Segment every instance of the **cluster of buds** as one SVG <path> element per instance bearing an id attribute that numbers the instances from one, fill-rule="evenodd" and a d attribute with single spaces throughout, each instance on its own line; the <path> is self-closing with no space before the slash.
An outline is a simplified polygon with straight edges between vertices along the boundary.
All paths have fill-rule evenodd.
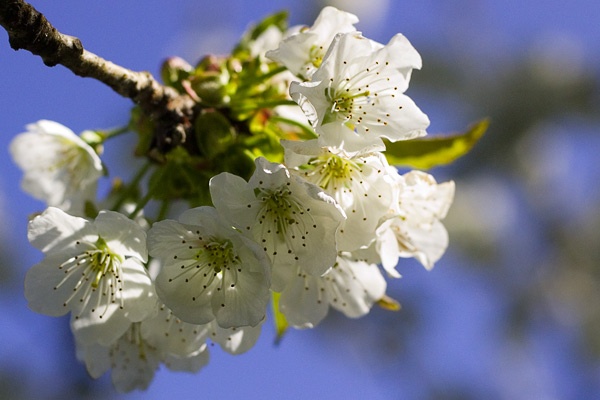
<path id="1" fill-rule="evenodd" d="M 272 303 L 279 330 L 316 327 L 332 307 L 350 318 L 364 316 L 376 303 L 392 304 L 386 293 L 386 278 L 400 278 L 396 268 L 400 258 L 415 258 L 428 270 L 443 255 L 449 240 L 442 222 L 454 196 L 454 182 L 437 183 L 431 175 L 417 170 L 401 174 L 386 159 L 386 144 L 425 136 L 430 120 L 405 93 L 413 70 L 421 67 L 421 57 L 404 36 L 397 34 L 385 45 L 366 38 L 354 28 L 357 16 L 326 6 L 311 27 L 286 28 L 283 13 L 269 17 L 248 32 L 229 57 L 207 57 L 193 67 L 178 58 L 166 61 L 162 72 L 164 83 L 195 99 L 194 136 L 168 152 L 156 152 L 152 121 L 135 108 L 128 129 L 140 135 L 136 153 L 150 159 L 129 185 L 121 184 L 103 201 L 96 200 L 96 185 L 105 170 L 99 156 L 102 143 L 116 133 L 86 131 L 79 136 L 57 122 L 39 121 L 12 141 L 11 154 L 25 173 L 23 188 L 49 206 L 29 223 L 29 241 L 46 255 L 26 275 L 25 294 L 33 311 L 54 316 L 70 313 L 79 356 L 94 378 L 111 369 L 114 385 L 121 391 L 147 388 L 161 363 L 174 370 L 197 371 L 208 362 L 207 341 L 217 342 L 228 352 L 236 355 L 254 346 Z M 170 205 L 176 200 L 185 200 L 190 208 L 175 219 L 168 219 Z M 149 216 L 144 207 L 152 200 L 161 204 L 157 216 Z"/>

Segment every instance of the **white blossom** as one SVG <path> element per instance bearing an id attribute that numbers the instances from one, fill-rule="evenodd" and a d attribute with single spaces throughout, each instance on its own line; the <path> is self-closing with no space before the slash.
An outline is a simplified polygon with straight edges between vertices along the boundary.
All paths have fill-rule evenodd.
<path id="1" fill-rule="evenodd" d="M 10 144 L 10 152 L 15 162 L 25 172 L 21 183 L 23 190 L 38 199 L 45 201 L 48 206 L 55 206 L 74 215 L 82 215 L 85 201 L 94 199 L 97 181 L 103 175 L 103 167 L 100 159 L 91 147 L 68 128 L 56 122 L 45 120 L 41 120 L 36 123 L 27 125 L 27 131 L 16 136 Z"/>
<path id="2" fill-rule="evenodd" d="M 321 147 L 317 139 L 303 142 L 291 141 L 282 141 L 285 151 L 286 165 L 299 175 L 308 181 L 320 187 L 333 197 L 344 211 L 347 217 L 341 224 L 336 236 L 338 251 L 352 251 L 362 247 L 367 247 L 376 237 L 375 233 L 381 219 L 387 212 L 391 206 L 393 199 L 393 178 L 387 173 L 390 169 L 386 159 L 380 151 L 370 151 L 349 153 L 344 150 L 331 146 Z"/>
<path id="3" fill-rule="evenodd" d="M 333 266 L 337 254 L 335 234 L 345 215 L 333 198 L 318 187 L 294 175 L 283 165 L 269 162 L 263 158 L 257 158 L 256 163 L 256 170 L 248 182 L 237 176 L 227 173 L 221 173 L 210 180 L 210 188 L 213 201 L 219 213 L 237 228 L 252 235 L 271 259 L 273 266 L 272 290 L 281 291 L 296 267 L 300 266 L 303 271 L 315 276 L 320 276 Z"/>
<path id="4" fill-rule="evenodd" d="M 249 326 L 226 328 L 221 328 L 215 320 L 205 324 L 191 324 L 181 320 L 166 306 L 162 305 L 157 315 L 141 323 L 141 336 L 150 344 L 164 354 L 163 361 L 172 369 L 169 363 L 179 359 L 180 363 L 174 366 L 181 370 L 181 363 L 187 359 L 206 349 L 208 340 L 218 344 L 226 352 L 236 355 L 247 351 L 254 346 L 261 332 L 262 322 L 254 327 Z"/>
<path id="5" fill-rule="evenodd" d="M 253 347 L 259 336 L 261 329 L 261 323 L 255 327 L 222 328 L 214 321 L 202 325 L 190 324 L 179 319 L 163 303 L 155 316 L 140 322 L 132 323 L 122 336 L 113 343 L 106 345 L 95 343 L 88 345 L 76 339 L 77 358 L 85 363 L 88 373 L 94 378 L 98 378 L 110 370 L 113 385 L 119 392 L 128 392 L 136 389 L 143 390 L 148 388 L 158 368 L 162 364 L 172 371 L 197 372 L 209 363 L 209 356 L 207 340 L 217 343 L 227 352 L 235 355 L 243 353 Z"/>
<path id="6" fill-rule="evenodd" d="M 42 314 L 58 316 L 71 312 L 72 328 L 78 339 L 85 343 L 97 342 L 108 345 L 121 336 L 131 323 L 143 320 L 156 311 L 156 296 L 152 282 L 143 264 L 147 261 L 146 234 L 141 227 L 121 214 L 110 211 L 101 211 L 94 222 L 69 215 L 57 208 L 51 207 L 30 222 L 28 236 L 31 243 L 45 254 L 45 258 L 28 271 L 25 280 L 25 294 L 31 309 Z"/>
<path id="7" fill-rule="evenodd" d="M 129 392 L 136 389 L 141 390 L 147 389 L 153 379 L 155 372 L 160 364 L 160 359 L 157 350 L 142 339 L 139 333 L 139 323 L 131 324 L 126 332 L 119 337 L 114 343 L 106 345 L 96 343 L 88 344 L 76 341 L 78 359 L 86 364 L 87 372 L 94 378 L 98 378 L 110 369 L 113 386 L 120 392 Z"/>
<path id="8" fill-rule="evenodd" d="M 403 94 L 408 87 L 412 70 L 421 67 L 421 58 L 406 38 L 400 34 L 395 35 L 386 46 L 363 37 L 358 33 L 337 34 L 321 65 L 309 82 L 292 82 L 290 89 L 291 96 L 302 108 L 319 134 L 320 127 L 331 123 L 344 124 L 362 136 L 374 138 L 386 138 L 392 141 L 404 140 L 425 135 L 430 120 L 414 103 L 409 97 Z"/>
<path id="9" fill-rule="evenodd" d="M 279 28 L 273 25 L 271 25 L 262 33 L 254 40 L 249 43 L 250 56 L 254 58 L 260 58 L 264 57 L 266 52 L 275 49 L 282 40 L 283 34 Z"/>
<path id="10" fill-rule="evenodd" d="M 165 345 L 164 341 L 157 345 L 145 337 L 142 323 L 133 323 L 121 337 L 110 345 L 92 344 L 86 344 L 76 341 L 78 359 L 85 363 L 89 374 L 94 378 L 98 378 L 110 369 L 113 384 L 119 392 L 129 392 L 136 389 L 141 390 L 147 389 L 154 377 L 156 371 L 162 362 L 170 370 L 196 372 L 208 363 L 209 358 L 205 343 L 203 343 L 194 351 L 181 355 L 170 352 L 170 348 L 159 345 Z M 178 329 L 171 329 L 164 331 L 154 332 L 154 338 L 164 335 L 176 335 L 169 343 L 177 347 L 176 340 L 185 338 L 185 334 L 178 334 Z"/>
<path id="11" fill-rule="evenodd" d="M 266 307 L 269 300 L 270 274 L 270 265 L 268 259 L 260 247 L 251 240 L 237 232 L 220 218 L 213 207 L 200 207 L 183 212 L 178 221 L 165 220 L 155 223 L 148 233 L 148 246 L 150 255 L 159 259 L 163 265 L 156 279 L 157 292 L 162 301 L 183 321 L 196 324 L 205 324 L 215 319 L 220 326 L 225 328 L 245 326 L 256 326 L 265 317 Z"/>
<path id="12" fill-rule="evenodd" d="M 306 79 L 310 78 L 321 64 L 329 46 L 336 34 L 356 31 L 353 25 L 359 21 L 355 15 L 341 11 L 333 7 L 324 7 L 312 26 L 313 27 L 297 29 L 282 41 L 277 49 L 267 52 L 267 57 L 284 65 L 295 75 Z"/>
<path id="13" fill-rule="evenodd" d="M 281 311 L 290 325 L 299 328 L 314 328 L 327 314 L 330 306 L 352 318 L 358 318 L 368 313 L 374 303 L 384 296 L 386 288 L 386 283 L 377 265 L 351 259 L 348 253 L 342 253 L 331 270 L 321 277 L 314 277 L 298 271 L 281 295 L 279 306 Z"/>
<path id="14" fill-rule="evenodd" d="M 399 187 L 398 201 L 390 211 L 386 219 L 377 230 L 378 237 L 375 248 L 379 254 L 382 265 L 389 274 L 394 277 L 400 277 L 395 267 L 400 257 L 406 258 L 415 257 L 426 269 L 431 269 L 444 253 L 448 245 L 448 235 L 446 229 L 440 221 L 445 217 L 453 199 L 455 187 L 452 181 L 438 184 L 432 176 L 420 171 L 412 171 L 404 175 L 400 176 L 398 181 Z"/>

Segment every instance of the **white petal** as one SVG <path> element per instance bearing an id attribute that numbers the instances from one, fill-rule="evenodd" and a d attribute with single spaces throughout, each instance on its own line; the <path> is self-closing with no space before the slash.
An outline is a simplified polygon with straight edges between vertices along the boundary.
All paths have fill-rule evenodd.
<path id="1" fill-rule="evenodd" d="M 363 154 L 380 151 L 385 151 L 385 145 L 381 138 L 370 135 L 362 135 L 354 130 L 349 129 L 347 125 L 339 123 L 332 123 L 323 125 L 317 127 L 317 132 L 319 136 L 318 140 L 321 147 L 335 147 L 343 150 L 352 156 L 361 153 Z"/>
<path id="2" fill-rule="evenodd" d="M 122 275 L 123 287 L 121 296 L 123 296 L 125 316 L 132 322 L 138 322 L 143 320 L 156 313 L 158 305 L 153 282 L 143 264 L 138 260 L 134 258 L 129 258 L 123 262 L 121 266 L 122 270 Z"/>
<path id="3" fill-rule="evenodd" d="M 143 338 L 154 347 L 158 349 L 163 353 L 182 358 L 194 355 L 205 347 L 205 343 L 209 333 L 210 325 L 199 325 L 186 323 L 173 315 L 172 311 L 163 305 L 156 316 L 141 323 L 141 333 Z"/>
<path id="4" fill-rule="evenodd" d="M 414 257 L 428 269 L 433 268 L 434 263 L 442 256 L 448 246 L 448 235 L 440 220 L 445 216 L 452 201 L 454 193 L 454 182 L 448 182 L 438 185 L 432 176 L 423 172 L 412 171 L 398 178 L 399 187 L 398 204 L 392 208 L 394 213 L 390 219 L 382 224 L 378 231 L 378 241 L 377 248 L 380 252 L 386 270 L 393 275 L 393 257 Z M 395 236 L 395 246 L 390 232 Z"/>
<path id="5" fill-rule="evenodd" d="M 270 293 L 268 289 L 270 285 L 269 277 L 270 273 L 269 268 L 270 264 L 263 251 L 254 243 L 246 240 L 244 245 L 237 247 L 238 255 L 244 262 L 241 267 L 232 273 L 224 273 L 222 289 L 214 297 L 212 303 L 213 309 L 218 325 L 224 328 L 247 326 L 256 326 L 264 320 L 266 309 L 270 299 Z"/>
<path id="6" fill-rule="evenodd" d="M 423 220 L 442 219 L 446 216 L 448 210 L 453 200 L 455 188 L 454 182 L 450 181 L 438 185 L 436 181 L 431 175 L 421 171 L 412 171 L 403 175 L 405 185 L 400 197 L 403 209 L 408 209 L 410 213 Z"/>
<path id="7" fill-rule="evenodd" d="M 310 55 L 310 49 L 314 43 L 318 42 L 318 35 L 313 32 L 303 32 L 291 36 L 285 39 L 280 43 L 278 48 L 266 52 L 266 56 L 272 60 L 280 63 L 286 66 L 294 75 L 309 78 L 316 69 L 312 62 Z"/>
<path id="8" fill-rule="evenodd" d="M 194 324 L 205 324 L 213 320 L 215 317 L 212 310 L 211 301 L 219 281 L 214 280 L 212 285 L 203 288 L 202 283 L 198 284 L 187 282 L 183 285 L 177 277 L 181 274 L 181 267 L 171 264 L 163 267 L 156 280 L 156 290 L 159 297 L 173 312 L 176 316 L 186 322 Z"/>
<path id="9" fill-rule="evenodd" d="M 153 379 L 155 372 L 158 368 L 160 360 L 157 351 L 144 343 L 140 344 L 135 336 L 123 335 L 111 349 L 112 370 L 111 375 L 112 381 L 116 389 L 121 392 L 129 392 L 135 389 L 139 390 L 143 390 L 147 389 Z"/>
<path id="10" fill-rule="evenodd" d="M 107 243 L 112 252 L 125 256 L 137 257 L 142 262 L 147 262 L 146 234 L 144 230 L 135 222 L 121 214 L 113 211 L 100 211 L 94 223 L 97 228 L 99 234 Z"/>
<path id="11" fill-rule="evenodd" d="M 398 240 L 393 230 L 389 228 L 389 222 L 384 226 L 383 224 L 378 233 L 378 240 L 376 246 L 381 259 L 381 263 L 388 275 L 395 278 L 399 278 L 401 277 L 395 268 L 398 263 L 398 260 L 400 256 L 400 250 Z"/>
<path id="12" fill-rule="evenodd" d="M 71 326 L 74 332 L 82 342 L 87 343 L 95 342 L 106 345 L 113 343 L 118 338 L 128 329 L 132 322 L 136 322 L 156 314 L 157 308 L 157 302 L 152 283 L 145 269 L 138 260 L 131 258 L 121 264 L 121 272 L 118 276 L 107 275 L 100 280 L 98 287 L 90 287 L 88 291 L 84 293 L 81 302 L 74 301 L 71 320 Z"/>
<path id="13" fill-rule="evenodd" d="M 51 316 L 60 316 L 65 314 L 71 310 L 68 300 L 73 293 L 73 289 L 77 283 L 81 278 L 81 276 L 72 274 L 62 285 L 60 284 L 65 278 L 65 272 L 58 267 L 65 261 L 63 254 L 57 254 L 55 255 L 47 256 L 43 261 L 35 265 L 27 271 L 25 279 L 25 296 L 28 301 L 28 306 L 35 312 Z"/>
<path id="14" fill-rule="evenodd" d="M 86 237 L 93 236 L 96 232 L 89 222 L 82 218 L 74 217 L 55 207 L 49 207 L 40 215 L 31 220 L 28 227 L 28 238 L 31 244 L 45 253 L 49 254 L 57 252 L 73 251 L 76 240 L 86 240 Z"/>
<path id="15" fill-rule="evenodd" d="M 71 313 L 71 329 L 78 340 L 85 344 L 97 343 L 106 346 L 113 344 L 127 331 L 131 325 L 131 321 L 125 317 L 124 313 L 117 304 L 109 304 L 93 311 L 90 309 L 96 301 L 93 297 L 88 307 L 81 314 Z"/>
<path id="16" fill-rule="evenodd" d="M 369 312 L 373 304 L 384 296 L 386 288 L 386 283 L 377 265 L 367 263 L 360 261 L 356 261 L 350 260 L 344 257 L 339 257 L 337 265 L 323 278 L 326 282 L 326 288 L 330 303 L 333 307 L 342 312 L 348 317 L 355 318 L 365 315 Z"/>
<path id="17" fill-rule="evenodd" d="M 306 82 L 291 82 L 289 92 L 290 96 L 299 106 L 305 114 L 313 128 L 317 128 L 322 125 L 326 114 L 332 109 L 333 105 L 329 99 L 324 95 L 329 88 L 330 82 L 326 79 Z"/>
<path id="18" fill-rule="evenodd" d="M 234 225 L 239 227 L 251 225 L 255 219 L 257 210 L 251 210 L 247 206 L 255 201 L 255 195 L 253 190 L 243 178 L 229 173 L 221 173 L 211 178 L 209 183 L 211 196 L 214 205 L 220 215 Z"/>
<path id="19" fill-rule="evenodd" d="M 205 345 L 202 349 L 191 355 L 184 357 L 180 357 L 169 354 L 164 357 L 163 361 L 167 368 L 173 371 L 198 372 L 202 368 L 208 364 L 209 360 L 209 353 Z"/>
<path id="20" fill-rule="evenodd" d="M 298 271 L 288 284 L 282 293 L 279 302 L 279 306 L 281 311 L 290 325 L 296 328 L 312 328 L 319 324 L 326 316 L 329 308 L 327 294 L 322 290 L 323 286 L 321 282 L 323 278 L 311 276 Z"/>
<path id="21" fill-rule="evenodd" d="M 232 328 L 226 329 L 221 327 L 214 321 L 211 325 L 210 339 L 220 345 L 222 349 L 231 354 L 235 355 L 244 353 L 253 347 L 261 334 L 262 323 L 254 327 L 245 326 L 247 327 Z"/>
<path id="22" fill-rule="evenodd" d="M 76 351 L 77 359 L 84 362 L 87 370 L 91 377 L 97 379 L 110 369 L 111 365 L 110 357 L 109 353 L 110 351 L 109 347 L 98 344 L 91 344 L 87 345 L 80 342 L 81 341 L 76 341 Z"/>
<path id="23" fill-rule="evenodd" d="M 311 28 L 300 30 L 289 36 L 281 43 L 277 49 L 267 52 L 267 56 L 273 60 L 282 63 L 293 73 L 298 76 L 310 78 L 320 63 L 336 33 L 355 31 L 354 24 L 358 22 L 358 18 L 354 15 L 346 12 L 341 11 L 333 7 L 324 7 Z"/>
<path id="24" fill-rule="evenodd" d="M 413 227 L 405 234 L 408 238 L 407 242 L 411 247 L 407 248 L 400 247 L 399 257 L 414 257 L 428 270 L 432 269 L 434 265 L 443 255 L 448 245 L 448 235 L 446 230 L 440 221 L 434 221 L 431 226 L 423 227 Z M 405 243 L 401 242 L 401 245 Z"/>

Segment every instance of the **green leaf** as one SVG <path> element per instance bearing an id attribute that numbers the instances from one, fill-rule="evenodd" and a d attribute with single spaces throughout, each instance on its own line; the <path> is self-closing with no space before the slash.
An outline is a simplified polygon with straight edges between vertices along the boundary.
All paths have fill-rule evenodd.
<path id="1" fill-rule="evenodd" d="M 280 293 L 272 292 L 272 306 L 274 318 L 274 322 L 276 330 L 276 336 L 275 343 L 276 345 L 280 343 L 289 326 L 287 321 L 285 317 L 279 309 L 279 303 Z"/>
<path id="2" fill-rule="evenodd" d="M 385 154 L 388 161 L 391 165 L 402 166 L 406 166 L 419 169 L 428 169 L 440 165 L 448 164 L 469 152 L 474 145 L 478 142 L 488 128 L 489 120 L 484 119 L 472 125 L 465 133 L 439 137 L 428 137 L 404 141 L 400 141 L 393 143 L 386 141 L 386 150 Z"/>

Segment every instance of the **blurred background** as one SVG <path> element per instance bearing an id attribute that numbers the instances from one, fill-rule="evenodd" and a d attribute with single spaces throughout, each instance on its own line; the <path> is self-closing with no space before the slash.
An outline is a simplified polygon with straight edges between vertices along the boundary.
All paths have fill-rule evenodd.
<path id="1" fill-rule="evenodd" d="M 570 2 L 465 0 L 449 2 L 430 0 L 416 2 L 383 0 L 356 1 L 182 0 L 175 2 L 152 0 L 103 0 L 92 2 L 65 0 L 57 2 L 32 1 L 61 32 L 79 37 L 87 49 L 125 67 L 157 73 L 162 59 L 175 54 L 194 64 L 205 53 L 227 53 L 250 23 L 281 9 L 289 9 L 292 24 L 311 24 L 322 6 L 329 4 L 358 14 L 363 35 L 385 43 L 396 32 L 404 33 L 423 56 L 424 68 L 414 73 L 408 93 L 431 119 L 430 135 L 455 132 L 484 117 L 491 118 L 491 128 L 474 150 L 455 164 L 430 171 L 439 181 L 456 180 L 456 200 L 445 222 L 450 234 L 450 248 L 431 273 L 409 259 L 398 266 L 403 278 L 389 283 L 389 294 L 401 302 L 402 310 L 396 313 L 376 308 L 366 317 L 352 321 L 334 312 L 314 331 L 291 331 L 278 347 L 274 345 L 274 329 L 266 325 L 258 345 L 248 353 L 233 357 L 213 346 L 209 365 L 197 374 L 173 373 L 161 368 L 148 391 L 121 395 L 112 390 L 109 375 L 93 382 L 76 358 L 67 319 L 36 315 L 27 308 L 22 289 L 25 271 L 42 257 L 26 240 L 27 216 L 44 206 L 19 190 L 20 172 L 8 156 L 8 142 L 29 123 L 42 119 L 56 120 L 76 131 L 117 127 L 127 123 L 130 103 L 96 81 L 78 78 L 62 67 L 49 68 L 28 52 L 10 50 L 6 32 L 0 31 L 0 327 L 0 399 L 191 399 L 195 398 L 292 399 L 600 399 L 600 103 L 600 1 L 576 0 Z M 129 177 L 129 153 L 107 159 L 112 173 Z M 135 142 L 126 137 L 108 145 L 107 155 Z"/>

